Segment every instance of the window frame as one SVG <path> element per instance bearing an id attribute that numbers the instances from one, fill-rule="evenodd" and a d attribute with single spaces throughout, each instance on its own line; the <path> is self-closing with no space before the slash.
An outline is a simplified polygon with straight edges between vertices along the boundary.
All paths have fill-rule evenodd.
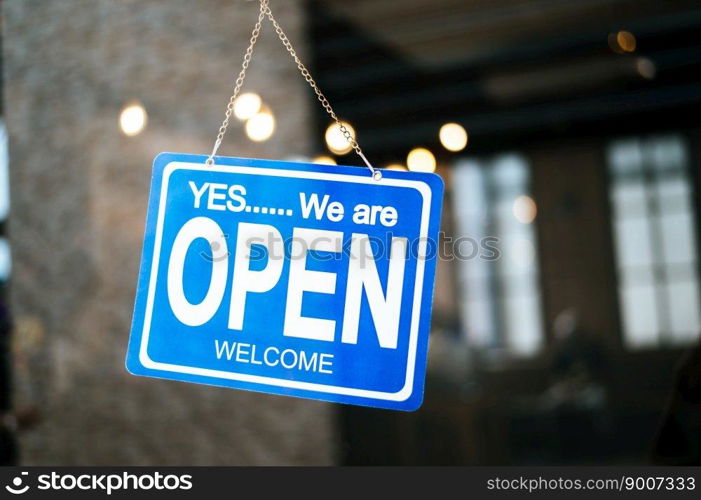
<path id="1" fill-rule="evenodd" d="M 537 317 L 536 324 L 539 330 L 535 348 L 530 352 L 520 352 L 509 344 L 509 331 L 507 317 L 507 296 L 503 291 L 503 282 L 510 276 L 503 271 L 503 264 L 495 261 L 489 264 L 488 276 L 479 278 L 485 279 L 490 303 L 490 316 L 493 327 L 493 337 L 490 343 L 473 343 L 465 334 L 466 320 L 461 321 L 461 338 L 470 348 L 483 353 L 486 358 L 501 361 L 508 359 L 517 362 L 529 362 L 537 360 L 547 353 L 551 340 L 547 330 L 545 310 L 545 299 L 542 287 L 543 266 L 541 260 L 538 220 L 537 214 L 533 221 L 524 225 L 530 227 L 526 231 L 530 233 L 529 241 L 533 246 L 533 269 L 511 277 L 525 278 L 532 282 L 536 293 L 534 313 Z M 495 179 L 485 173 L 509 157 L 513 157 L 523 165 L 526 172 L 526 180 L 523 191 L 516 196 L 525 195 L 535 200 L 533 188 L 534 166 L 526 152 L 512 150 L 494 154 L 457 158 L 451 167 L 454 171 L 462 165 L 471 163 L 480 170 L 484 196 L 486 220 L 481 234 L 499 238 L 498 246 L 503 250 L 504 237 L 499 227 L 497 203 L 504 201 L 498 192 Z M 459 269 L 466 264 L 457 261 L 457 289 L 460 296 L 457 302 L 460 317 L 466 315 L 467 304 L 470 300 L 463 279 L 464 270 Z M 453 199 L 451 208 L 454 219 L 462 216 L 457 204 Z M 459 220 L 452 223 L 454 235 L 463 236 Z M 452 177 L 454 197 L 456 179 Z M 506 257 L 502 254 L 501 259 Z"/>
<path id="2" fill-rule="evenodd" d="M 613 193 L 617 180 L 610 158 L 609 152 L 615 143 L 629 140 L 636 141 L 641 150 L 656 140 L 673 137 L 681 142 L 685 155 L 681 175 L 687 182 L 689 190 L 689 212 L 692 230 L 691 238 L 695 251 L 692 262 L 678 264 L 682 266 L 687 265 L 693 270 L 699 291 L 697 306 L 701 315 L 701 259 L 699 255 L 701 248 L 701 192 L 701 179 L 697 168 L 699 156 L 698 148 L 689 134 L 676 130 L 668 130 L 638 134 L 628 134 L 604 141 L 603 145 L 604 151 L 603 158 L 605 173 L 608 205 L 610 238 L 612 249 L 613 268 L 616 290 L 616 306 L 618 318 L 618 344 L 623 352 L 630 354 L 650 353 L 656 351 L 676 351 L 697 343 L 701 338 L 701 330 L 694 339 L 683 340 L 675 339 L 670 319 L 671 315 L 667 287 L 676 281 L 669 278 L 670 263 L 665 257 L 663 246 L 664 231 L 661 217 L 670 213 L 660 209 L 657 191 L 660 183 L 660 168 L 651 167 L 654 161 L 650 155 L 642 155 L 640 164 L 642 184 L 644 188 L 644 217 L 648 233 L 651 255 L 650 271 L 658 323 L 655 342 L 634 345 L 627 339 L 624 306 L 621 294 L 625 280 L 624 267 L 619 262 L 616 224 L 618 222 Z M 670 172 L 670 177 L 676 175 Z"/>

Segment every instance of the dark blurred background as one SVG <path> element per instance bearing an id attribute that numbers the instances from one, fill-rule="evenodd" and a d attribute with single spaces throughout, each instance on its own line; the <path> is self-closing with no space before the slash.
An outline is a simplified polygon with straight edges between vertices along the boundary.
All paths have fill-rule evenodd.
<path id="1" fill-rule="evenodd" d="M 606 0 L 443 0 L 271 1 L 271 7 L 340 117 L 353 127 L 366 154 L 377 167 L 435 171 L 446 181 L 441 263 L 438 272 L 425 403 L 413 414 L 303 401 L 130 377 L 123 368 L 139 255 L 152 157 L 162 150 L 209 153 L 258 10 L 257 1 L 69 0 L 58 2 L 2 0 L 3 124 L 0 128 L 0 241 L 2 398 L 2 452 L 6 463 L 263 464 L 701 464 L 701 382 L 699 265 L 701 128 L 701 6 L 698 1 Z M 235 123 L 225 141 L 221 154 L 361 165 L 334 136 L 331 123 L 267 24 L 255 53 Z"/>

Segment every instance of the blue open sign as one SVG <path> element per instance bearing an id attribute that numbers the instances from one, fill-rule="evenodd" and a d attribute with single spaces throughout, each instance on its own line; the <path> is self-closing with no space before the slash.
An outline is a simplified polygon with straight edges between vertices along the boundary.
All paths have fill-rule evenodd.
<path id="1" fill-rule="evenodd" d="M 441 178 L 434 174 L 388 171 L 376 182 L 365 169 L 278 161 L 218 157 L 213 166 L 205 165 L 206 156 L 163 153 L 155 159 L 140 273 L 126 366 L 133 374 L 353 404 L 407 410 L 417 409 L 422 403 L 443 186 Z"/>

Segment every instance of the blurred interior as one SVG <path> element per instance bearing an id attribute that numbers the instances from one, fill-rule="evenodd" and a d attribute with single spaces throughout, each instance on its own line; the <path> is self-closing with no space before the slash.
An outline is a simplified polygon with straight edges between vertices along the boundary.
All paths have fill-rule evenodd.
<path id="1" fill-rule="evenodd" d="M 485 247 L 445 245 L 461 254 L 442 261 L 436 288 L 429 380 L 423 409 L 407 415 L 350 407 L 341 409 L 344 463 L 518 464 L 687 462 L 700 459 L 699 411 L 677 414 L 684 450 L 666 450 L 656 442 L 675 380 L 675 365 L 699 339 L 698 233 L 701 82 L 699 78 L 701 11 L 697 2 L 627 1 L 405 1 L 376 0 L 357 2 L 328 1 L 309 4 L 309 25 L 316 77 L 342 115 L 356 127 L 368 155 L 381 164 L 405 164 L 407 152 L 418 145 L 433 151 L 448 188 L 443 229 L 448 237 L 498 238 L 501 257 L 493 260 Z M 440 142 L 437 132 L 448 121 L 465 126 L 470 142 L 464 151 L 450 153 Z M 328 119 L 319 111 L 318 126 L 321 132 Z"/>
<path id="2" fill-rule="evenodd" d="M 366 154 L 377 167 L 407 168 L 407 154 L 417 146 L 430 150 L 446 186 L 441 253 L 435 295 L 428 378 L 423 408 L 412 414 L 338 405 L 333 408 L 335 463 L 349 465 L 400 464 L 701 464 L 701 393 L 699 257 L 701 170 L 701 7 L 697 1 L 617 0 L 430 0 L 295 1 L 300 8 L 308 66 L 340 117 L 352 125 Z M 340 164 L 362 164 L 353 154 L 330 153 L 324 139 L 330 120 L 311 92 L 306 92 L 312 142 L 306 159 L 324 154 Z M 0 218 L 7 219 L 7 134 L 1 126 Z M 466 148 L 438 138 L 445 123 L 458 123 L 468 134 Z M 4 284 L 12 274 L 4 221 L 0 226 L 0 274 Z M 3 369 L 10 367 L 9 321 L 3 305 Z M 3 410 L 11 408 L 9 376 L 4 375 Z M 238 69 L 226 66 L 224 76 L 232 81 Z M 213 126 L 221 113 L 218 107 L 207 123 Z M 253 23 L 255 9 L 246 8 L 246 19 Z M 264 37 L 277 43 L 269 28 Z"/>

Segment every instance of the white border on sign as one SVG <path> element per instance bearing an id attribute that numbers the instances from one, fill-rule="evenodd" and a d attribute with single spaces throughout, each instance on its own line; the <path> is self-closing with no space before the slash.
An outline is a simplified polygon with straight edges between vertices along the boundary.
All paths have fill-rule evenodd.
<path id="1" fill-rule="evenodd" d="M 220 165 L 207 166 L 195 163 L 171 162 L 164 168 L 150 278 L 139 357 L 141 363 L 145 368 L 223 379 L 311 391 L 401 402 L 407 400 L 412 395 L 418 340 L 419 321 L 425 260 L 418 258 L 417 263 L 405 384 L 402 389 L 394 393 L 281 379 L 276 378 L 158 362 L 151 359 L 147 351 L 153 308 L 164 221 L 168 182 L 172 173 L 177 170 L 210 171 L 296 178 L 304 178 L 364 184 L 373 184 L 377 182 L 372 177 L 255 167 Z M 425 256 L 426 252 L 431 194 L 430 188 L 424 182 L 385 178 L 381 179 L 384 185 L 413 188 L 420 192 L 423 199 L 418 256 Z"/>

